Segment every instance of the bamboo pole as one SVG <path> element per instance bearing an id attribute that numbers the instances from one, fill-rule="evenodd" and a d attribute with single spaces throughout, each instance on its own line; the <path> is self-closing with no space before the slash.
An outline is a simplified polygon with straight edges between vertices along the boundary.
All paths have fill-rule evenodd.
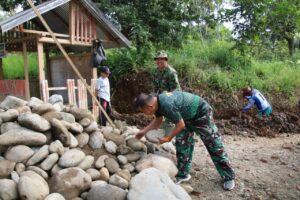
<path id="1" fill-rule="evenodd" d="M 84 80 L 82 76 L 76 67 L 73 62 L 68 55 L 65 50 L 59 42 L 49 26 L 40 13 L 34 5 L 32 1 L 33 0 L 27 0 L 27 1 L 46 29 L 50 34 L 58 47 L 63 54 L 70 65 L 76 74 L 81 80 L 84 85 L 87 89 L 92 97 L 98 105 L 100 109 L 108 120 L 111 126 L 115 128 L 115 125 L 102 107 L 98 100 L 87 84 Z"/>

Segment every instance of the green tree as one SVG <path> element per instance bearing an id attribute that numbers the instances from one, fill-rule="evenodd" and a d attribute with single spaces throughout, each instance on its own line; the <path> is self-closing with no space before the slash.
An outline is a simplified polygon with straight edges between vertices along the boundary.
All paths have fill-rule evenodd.
<path id="1" fill-rule="evenodd" d="M 236 36 L 238 46 L 241 50 L 245 50 L 245 46 L 252 45 L 260 45 L 262 46 L 269 40 L 276 44 L 276 42 L 286 40 L 288 47 L 290 56 L 293 56 L 293 44 L 295 35 L 300 27 L 300 0 L 235 0 L 233 2 L 233 8 L 225 9 L 222 17 L 224 21 L 229 21 L 233 23 L 234 27 L 233 31 Z"/>

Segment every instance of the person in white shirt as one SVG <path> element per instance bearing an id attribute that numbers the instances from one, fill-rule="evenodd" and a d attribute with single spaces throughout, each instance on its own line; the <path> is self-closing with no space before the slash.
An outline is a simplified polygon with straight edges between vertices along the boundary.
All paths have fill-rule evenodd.
<path id="1" fill-rule="evenodd" d="M 102 66 L 100 69 L 101 74 L 96 83 L 96 93 L 101 105 L 108 115 L 112 114 L 111 113 L 110 96 L 110 85 L 108 77 L 109 77 L 110 73 L 110 71 L 108 67 L 106 66 Z M 107 119 L 101 110 L 100 109 L 99 121 L 101 125 L 102 126 L 106 126 Z"/>

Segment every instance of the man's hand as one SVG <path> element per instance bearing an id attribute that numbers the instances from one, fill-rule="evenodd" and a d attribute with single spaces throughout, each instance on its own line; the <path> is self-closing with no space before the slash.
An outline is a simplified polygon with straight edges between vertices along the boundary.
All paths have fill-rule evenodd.
<path id="1" fill-rule="evenodd" d="M 140 131 L 135 135 L 136 140 L 137 139 L 141 139 L 145 134 L 144 132 Z"/>
<path id="2" fill-rule="evenodd" d="M 162 144 L 168 142 L 169 142 L 173 139 L 169 136 L 166 136 L 162 138 L 157 138 L 159 139 L 159 143 Z"/>

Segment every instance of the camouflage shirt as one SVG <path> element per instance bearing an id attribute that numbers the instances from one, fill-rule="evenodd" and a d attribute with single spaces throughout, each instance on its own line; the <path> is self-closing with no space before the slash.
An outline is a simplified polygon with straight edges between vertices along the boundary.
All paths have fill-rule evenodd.
<path id="1" fill-rule="evenodd" d="M 176 124 L 177 123 L 182 119 L 187 122 L 195 119 L 196 118 L 203 116 L 207 113 L 210 107 L 210 106 L 204 99 L 199 96 L 190 93 L 179 91 L 176 91 L 172 92 L 165 92 L 157 96 L 158 104 L 158 109 L 155 114 L 157 118 L 163 116 L 170 120 L 174 123 Z"/>
<path id="2" fill-rule="evenodd" d="M 170 92 L 174 90 L 181 90 L 178 79 L 176 70 L 169 66 L 169 65 L 162 71 L 160 71 L 160 70 L 156 68 L 154 72 L 154 81 L 153 79 L 155 89 L 155 93 L 159 94 L 165 91 Z"/>

